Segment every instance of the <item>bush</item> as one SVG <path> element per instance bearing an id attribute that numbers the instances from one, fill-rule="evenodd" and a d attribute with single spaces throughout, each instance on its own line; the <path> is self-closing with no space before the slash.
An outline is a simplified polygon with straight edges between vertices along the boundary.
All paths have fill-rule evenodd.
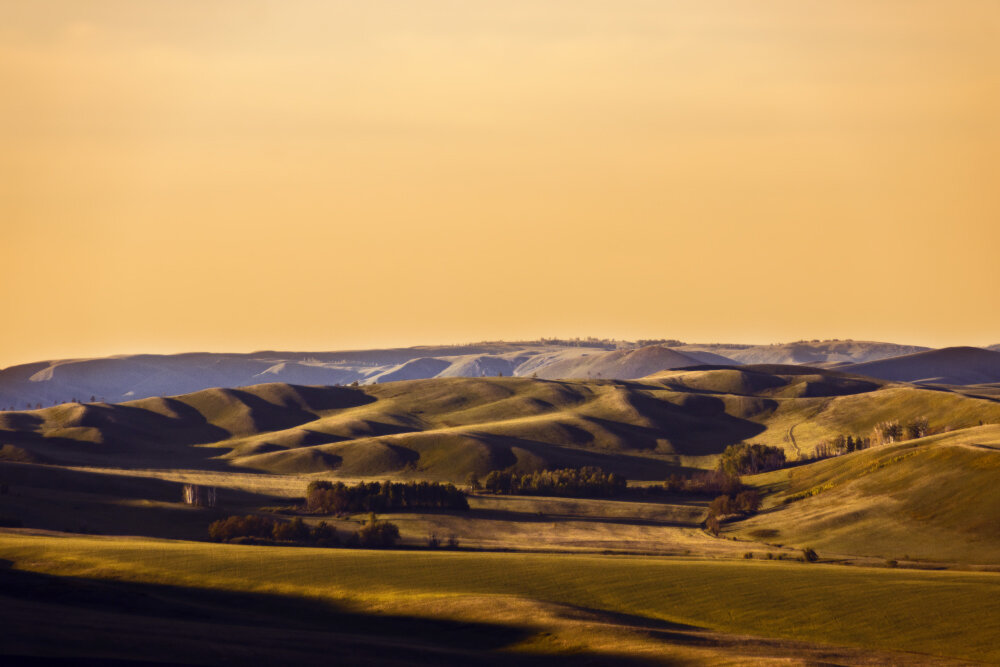
<path id="1" fill-rule="evenodd" d="M 339 537 L 335 529 L 324 521 L 320 521 L 312 530 L 310 536 L 311 541 L 317 546 L 324 547 L 331 547 L 338 546 L 340 542 Z"/>
<path id="2" fill-rule="evenodd" d="M 305 542 L 310 540 L 310 530 L 304 523 L 301 518 L 297 517 L 290 522 L 282 523 L 275 523 L 272 533 L 273 539 L 277 541 L 298 542 Z"/>
<path id="3" fill-rule="evenodd" d="M 805 562 L 815 562 L 819 560 L 819 557 L 815 551 L 815 550 L 809 547 L 807 547 L 802 549 L 802 557 Z"/>
<path id="4" fill-rule="evenodd" d="M 357 532 L 358 542 L 360 546 L 368 548 L 389 548 L 395 545 L 400 536 L 399 531 L 397 526 L 387 521 L 378 521 L 374 513 L 372 513 L 368 521 Z"/>
<path id="5" fill-rule="evenodd" d="M 739 512 L 747 514 L 751 514 L 755 512 L 760 508 L 761 502 L 760 494 L 757 490 L 751 489 L 740 492 L 735 498 L 733 502 L 735 509 Z"/>
<path id="6" fill-rule="evenodd" d="M 667 492 L 700 495 L 734 495 L 744 488 L 739 476 L 729 474 L 719 470 L 698 473 L 688 478 L 677 475 L 672 475 L 665 481 L 664 488 Z"/>
<path id="7" fill-rule="evenodd" d="M 210 538 L 217 541 L 230 541 L 236 538 L 255 538 L 269 541 L 273 537 L 275 522 L 267 517 L 252 515 L 245 516 L 233 516 L 211 523 L 208 530 Z"/>
<path id="8" fill-rule="evenodd" d="M 718 470 L 734 476 L 746 474 L 755 474 L 781 468 L 785 465 L 786 459 L 784 451 L 779 448 L 761 444 L 739 443 L 727 447 L 723 453 L 717 466 Z"/>

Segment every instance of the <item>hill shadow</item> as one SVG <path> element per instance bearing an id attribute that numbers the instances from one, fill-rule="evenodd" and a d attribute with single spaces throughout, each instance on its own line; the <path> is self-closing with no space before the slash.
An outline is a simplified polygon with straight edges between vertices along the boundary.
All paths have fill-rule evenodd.
<path id="1" fill-rule="evenodd" d="M 141 664 L 145 661 L 197 664 L 239 663 L 328 665 L 333 662 L 354 665 L 595 665 L 612 663 L 630 666 L 661 664 L 629 657 L 579 653 L 563 656 L 502 652 L 528 639 L 537 632 L 528 626 L 360 612 L 329 601 L 288 596 L 47 575 L 12 569 L 10 561 L 0 561 L 0 618 L 8 638 L 0 647 L 0 655 L 34 658 L 28 664 L 79 664 L 86 659 L 98 664 Z"/>
<path id="2" fill-rule="evenodd" d="M 615 472 L 629 479 L 660 480 L 673 473 L 689 470 L 665 460 L 614 452 L 610 453 L 555 444 L 515 436 L 482 432 L 474 432 L 468 436 L 489 446 L 500 470 L 517 464 L 517 458 L 510 450 L 515 447 L 522 449 L 538 457 L 550 468 L 592 466 L 597 466 L 608 472 Z"/>

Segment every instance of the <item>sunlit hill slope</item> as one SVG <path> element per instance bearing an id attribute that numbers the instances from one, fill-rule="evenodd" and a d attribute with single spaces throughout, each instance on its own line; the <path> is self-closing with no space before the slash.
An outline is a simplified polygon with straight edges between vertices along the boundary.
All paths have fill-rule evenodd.
<path id="1" fill-rule="evenodd" d="M 398 474 L 462 481 L 468 473 L 502 469 L 530 470 L 556 466 L 598 465 L 636 479 L 660 479 L 678 466 L 707 466 L 729 444 L 747 440 L 782 446 L 792 459 L 809 454 L 820 442 L 839 434 L 864 434 L 881 420 L 926 418 L 933 429 L 953 429 L 1000 421 L 1000 404 L 987 398 L 794 366 L 708 367 L 666 372 L 637 381 L 580 380 L 558 381 L 524 378 L 443 378 L 353 387 L 312 387 L 273 383 L 238 389 L 211 389 L 169 398 L 153 398 L 119 404 L 68 404 L 32 411 L 0 413 L 0 456 L 73 465 L 209 468 L 239 467 L 276 472 L 328 472 L 350 477 Z"/>

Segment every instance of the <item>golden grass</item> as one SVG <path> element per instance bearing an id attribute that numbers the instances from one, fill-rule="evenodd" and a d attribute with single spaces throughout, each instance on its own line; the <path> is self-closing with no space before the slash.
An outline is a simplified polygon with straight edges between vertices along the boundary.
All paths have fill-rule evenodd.
<path id="1" fill-rule="evenodd" d="M 757 476 L 749 480 L 772 491 L 767 503 L 774 508 L 746 521 L 732 525 L 727 532 L 750 537 L 762 530 L 779 531 L 770 541 L 801 546 L 811 545 L 822 553 L 869 555 L 900 560 L 938 560 L 979 564 L 1000 564 L 1000 535 L 994 528 L 1000 524 L 1000 425 L 987 425 L 887 446 L 873 448 L 794 468 Z"/>
<path id="2" fill-rule="evenodd" d="M 436 609 L 459 608 L 470 601 L 512 596 L 536 601 L 674 622 L 725 631 L 993 662 L 1000 660 L 1000 576 L 989 573 L 906 571 L 773 562 L 558 555 L 433 552 L 383 552 L 235 546 L 133 539 L 39 536 L 8 531 L 0 535 L 0 556 L 17 568 L 40 573 L 337 599 L 365 608 L 417 609 L 434 599 Z"/>

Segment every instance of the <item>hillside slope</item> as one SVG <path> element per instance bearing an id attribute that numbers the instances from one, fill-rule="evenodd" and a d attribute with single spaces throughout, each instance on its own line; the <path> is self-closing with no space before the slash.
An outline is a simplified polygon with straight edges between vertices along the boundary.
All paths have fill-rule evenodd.
<path id="1" fill-rule="evenodd" d="M 675 348 L 684 353 L 702 350 L 722 355 L 743 364 L 801 364 L 808 365 L 844 363 L 857 363 L 899 356 L 927 350 L 927 347 L 868 341 L 840 340 L 814 341 L 801 341 L 771 345 L 685 345 Z"/>
<path id="2" fill-rule="evenodd" d="M 623 341 L 589 340 L 547 340 L 523 342 L 489 342 L 465 345 L 322 352 L 265 351 L 246 354 L 224 353 L 195 353 L 168 355 L 125 355 L 105 358 L 52 360 L 15 366 L 0 370 L 0 409 L 33 409 L 76 400 L 118 402 L 155 396 L 177 395 L 214 387 L 238 387 L 271 382 L 305 385 L 344 385 L 356 382 L 363 384 L 437 377 L 534 376 L 552 379 L 579 378 L 632 379 L 662 370 L 699 364 L 728 365 L 769 363 L 826 366 L 870 361 L 926 349 L 887 343 L 848 341 L 822 341 L 769 345 L 679 345 L 677 341 L 665 341 L 641 347 Z"/>
<path id="3" fill-rule="evenodd" d="M 971 347 L 954 347 L 915 353 L 894 358 L 840 367 L 842 371 L 893 381 L 962 385 L 1000 382 L 1000 352 Z"/>
<path id="4" fill-rule="evenodd" d="M 750 481 L 771 488 L 773 509 L 731 527 L 731 533 L 750 537 L 768 536 L 772 542 L 813 547 L 826 554 L 862 554 L 885 558 L 997 563 L 1000 552 L 1000 489 L 1000 425 L 992 424 L 861 451 L 795 468 L 757 476 Z"/>
<path id="5" fill-rule="evenodd" d="M 703 361 L 660 345 L 652 345 L 632 350 L 618 350 L 566 358 L 551 362 L 534 371 L 537 377 L 551 379 L 609 378 L 614 379 L 631 379 L 640 378 L 664 370 L 703 365 Z"/>
<path id="6" fill-rule="evenodd" d="M 524 378 L 439 378 L 353 387 L 311 387 L 272 383 L 237 389 L 213 389 L 167 398 L 151 398 L 119 404 L 66 404 L 41 410 L 0 413 L 0 456 L 48 461 L 56 464 L 216 470 L 234 466 L 281 473 L 335 472 L 346 477 L 397 475 L 462 481 L 469 472 L 483 474 L 494 469 L 530 470 L 594 464 L 634 479 L 662 479 L 679 466 L 708 466 L 728 444 L 749 440 L 784 447 L 792 459 L 810 454 L 821 442 L 841 434 L 866 435 L 879 421 L 927 419 L 932 430 L 1000 422 L 1000 402 L 972 394 L 881 382 L 836 372 L 792 366 L 708 367 L 663 372 L 639 381 L 553 381 Z"/>

